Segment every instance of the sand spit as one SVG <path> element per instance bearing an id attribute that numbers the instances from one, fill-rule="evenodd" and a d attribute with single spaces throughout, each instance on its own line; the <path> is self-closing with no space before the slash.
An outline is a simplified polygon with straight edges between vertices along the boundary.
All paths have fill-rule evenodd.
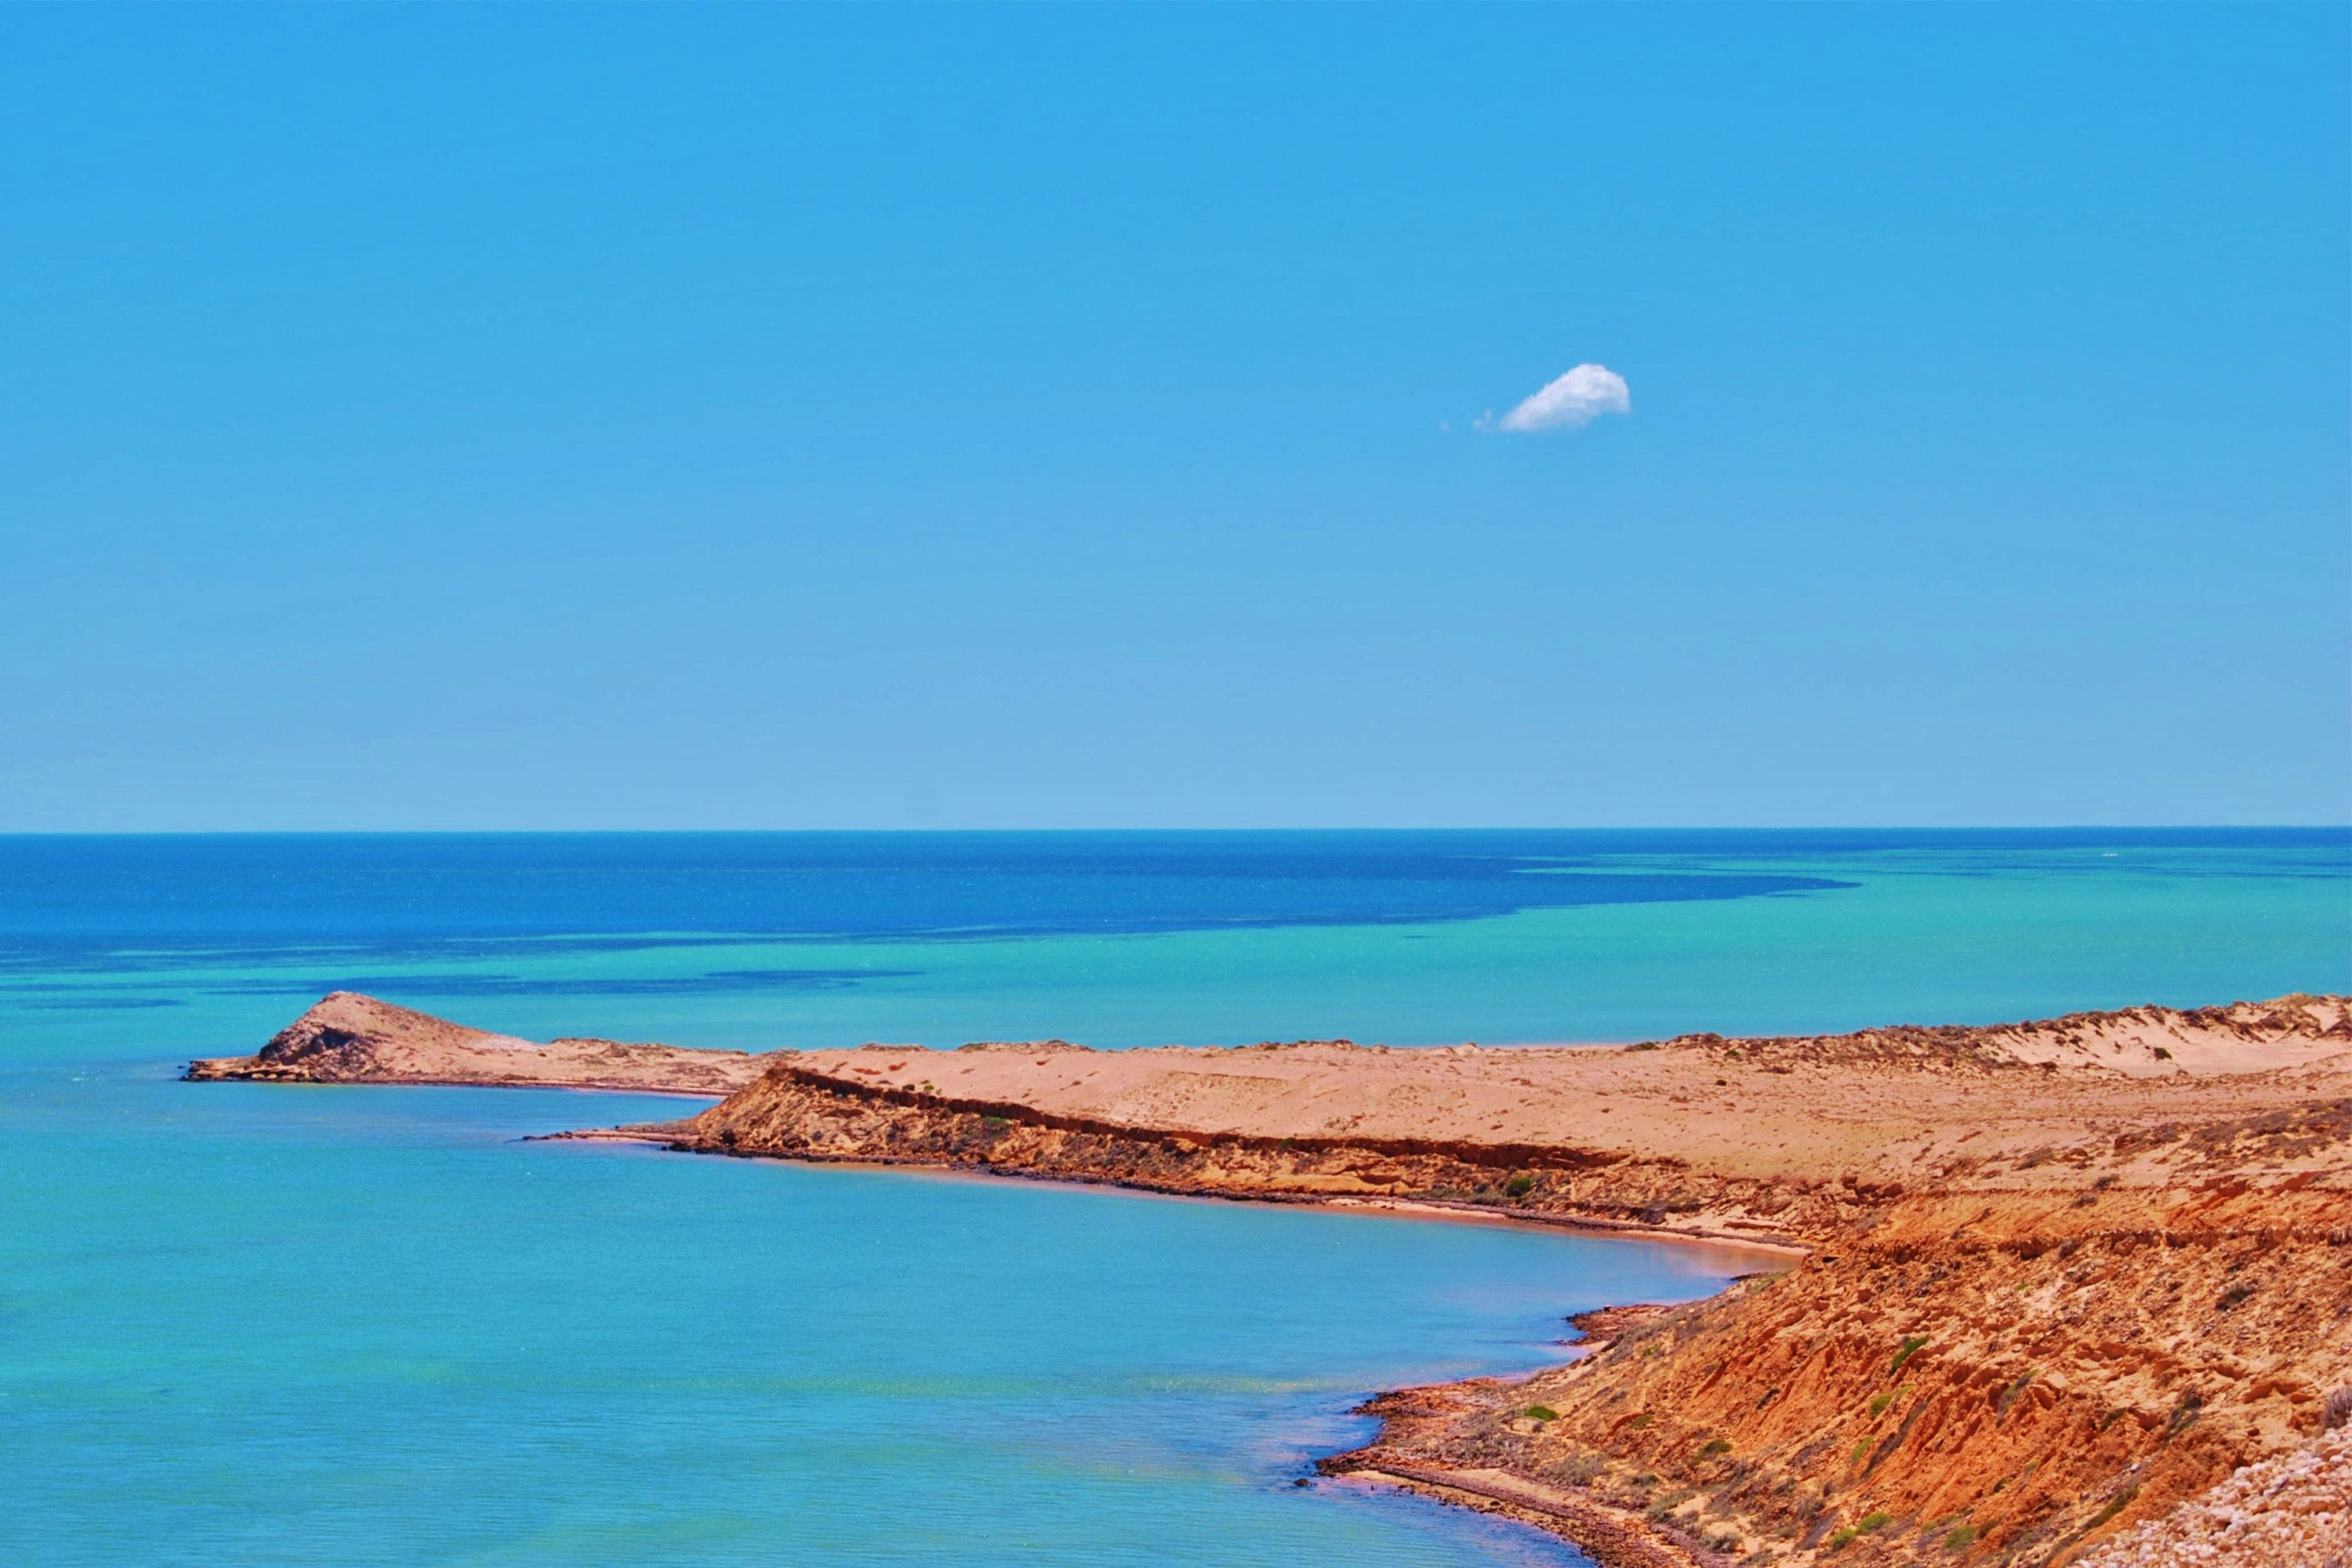
<path id="1" fill-rule="evenodd" d="M 2322 1440 L 2332 1393 L 2352 1385 L 2352 1010 L 2344 998 L 2304 996 L 2189 1011 L 2147 1007 L 1984 1028 L 1886 1028 L 1819 1038 L 1734 1039 L 1706 1034 L 1630 1047 L 1396 1050 L 1337 1042 L 1098 1053 L 1057 1041 L 934 1050 L 890 1046 L 747 1058 L 573 1041 L 537 1048 L 352 996 L 331 997 L 254 1058 L 196 1065 L 190 1076 L 491 1082 L 597 1082 L 588 1047 L 637 1054 L 635 1088 L 699 1089 L 733 1073 L 729 1098 L 693 1118 L 620 1132 L 693 1152 L 840 1162 L 929 1164 L 1235 1198 L 1370 1204 L 1780 1245 L 1802 1250 L 1796 1267 L 1689 1306 L 1589 1317 L 1592 1352 L 1521 1383 L 1482 1381 L 1381 1396 L 1378 1440 L 1322 1468 L 1528 1519 L 1576 1540 L 1612 1568 L 1757 1563 L 2267 1562 L 2250 1526 L 2207 1527 L 2217 1488 L 2278 1465 L 2297 1489 L 2290 1531 L 2325 1542 L 2352 1516 L 2317 1503 L 2297 1455 L 2341 1469 Z"/>
<path id="2" fill-rule="evenodd" d="M 759 1077 L 766 1059 L 748 1054 L 571 1037 L 541 1044 L 468 1027 L 354 993 L 332 992 L 251 1056 L 192 1061 L 184 1076 L 193 1081 L 236 1079 L 290 1082 L 531 1086 L 724 1095 Z"/>

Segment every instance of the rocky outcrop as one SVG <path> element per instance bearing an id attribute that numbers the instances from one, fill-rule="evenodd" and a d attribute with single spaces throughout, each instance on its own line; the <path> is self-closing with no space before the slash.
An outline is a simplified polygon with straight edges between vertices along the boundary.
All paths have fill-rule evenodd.
<path id="1" fill-rule="evenodd" d="M 1716 1568 L 1722 1563 L 2018 1563 L 2200 1562 L 2252 1529 L 2203 1503 L 2234 1475 L 2296 1489 L 2294 1518 L 2336 1529 L 2297 1455 L 2329 1456 L 2330 1392 L 2352 1386 L 2352 1012 L 2343 998 L 2302 996 L 2207 1009 L 2137 1008 L 1990 1027 L 1873 1029 L 1838 1037 L 1735 1039 L 1706 1035 L 1624 1047 L 1393 1050 L 1334 1042 L 1098 1053 L 1061 1041 L 739 1055 L 568 1039 L 535 1047 L 352 995 L 334 995 L 249 1058 L 194 1064 L 189 1075 L 341 1081 L 523 1083 L 729 1091 L 724 1101 L 683 1121 L 609 1132 L 700 1152 L 848 1163 L 929 1164 L 1254 1200 L 1406 1205 L 1538 1222 L 1777 1244 L 1799 1262 L 1686 1308 L 1623 1308 L 1583 1319 L 1587 1354 L 1521 1383 L 1487 1380 L 1382 1396 L 1379 1439 L 1324 1468 L 1528 1519 L 1576 1539 L 1612 1568 Z"/>
<path id="2" fill-rule="evenodd" d="M 325 997 L 250 1057 L 201 1059 L 190 1063 L 184 1076 L 191 1081 L 237 1079 L 282 1082 L 452 1084 L 557 1087 L 724 1095 L 759 1076 L 762 1059 L 742 1052 L 696 1050 L 571 1037 L 541 1044 L 468 1027 L 354 993 L 336 992 Z"/>
<path id="3" fill-rule="evenodd" d="M 1733 1040 L 1707 1035 L 1622 1048 L 1391 1050 L 1329 1041 L 1232 1048 L 1092 1052 L 1062 1044 L 937 1052 L 908 1047 L 778 1054 L 758 1079 L 698 1118 L 648 1132 L 677 1147 L 709 1152 L 855 1163 L 965 1164 L 997 1172 L 1227 1196 L 1403 1200 L 1477 1207 L 1533 1219 L 1755 1240 L 1830 1240 L 1868 1225 L 1906 1194 L 2077 1190 L 2099 1181 L 2159 1187 L 2256 1166 L 2280 1178 L 2334 1170 L 2352 1125 L 2352 1024 L 2336 998 L 2290 998 L 2189 1015 L 2152 1008 L 1985 1029 L 1897 1029 L 1818 1039 Z M 2110 1057 L 2125 1037 L 2170 1039 L 2210 1069 L 2147 1074 L 2046 1055 L 2089 1040 Z"/>
<path id="4" fill-rule="evenodd" d="M 1575 1051 L 1390 1052 L 1331 1042 L 1204 1052 L 1092 1053 L 1001 1047 L 978 1068 L 954 1055 L 893 1048 L 780 1057 L 759 1080 L 694 1119 L 647 1132 L 684 1150 L 833 1161 L 934 1163 L 1219 1196 L 1444 1205 L 1554 1223 L 1805 1244 L 1803 1261 L 1700 1304 L 1596 1317 L 1593 1354 L 1524 1383 L 1479 1382 L 1382 1398 L 1379 1441 L 1326 1463 L 1327 1473 L 1389 1481 L 1559 1530 L 1610 1564 L 2062 1563 L 2312 1438 L 2328 1389 L 2352 1381 L 2352 1032 L 2339 999 L 2302 997 L 2184 1014 L 2152 1007 L 1990 1029 L 1889 1029 L 1822 1039 L 1684 1038 L 1650 1047 Z"/>
<path id="5" fill-rule="evenodd" d="M 1872 1226 L 1780 1273 L 1633 1325 L 1588 1358 L 1517 1384 L 1472 1384 L 1370 1411 L 1388 1417 L 1379 1442 L 1329 1463 L 1341 1469 L 1502 1469 L 1665 1523 L 1741 1562 L 2055 1563 L 2202 1493 L 2242 1466 L 2296 1451 L 2322 1428 L 2327 1392 L 2352 1374 L 2352 1196 L 2314 1184 L 2293 1190 L 2089 1191 L 2063 1202 L 2045 1194 L 1904 1200 Z"/>
<path id="6" fill-rule="evenodd" d="M 2197 1500 L 2101 1545 L 2081 1559 L 2081 1568 L 2172 1568 L 2175 1564 L 2246 1563 L 2268 1568 L 2352 1568 L 2352 1429 L 2338 1429 L 2285 1454 L 2245 1467 Z"/>

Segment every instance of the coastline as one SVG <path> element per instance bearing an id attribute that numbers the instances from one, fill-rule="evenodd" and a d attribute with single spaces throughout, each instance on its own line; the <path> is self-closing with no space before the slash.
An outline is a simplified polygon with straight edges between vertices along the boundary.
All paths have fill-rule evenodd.
<path id="1" fill-rule="evenodd" d="M 1513 1521 L 1566 1542 L 1603 1568 L 1734 1568 L 1735 1560 L 1706 1548 L 1683 1531 L 1657 1525 L 1637 1511 L 1610 1507 L 1498 1472 L 1439 1471 L 1381 1458 L 1383 1432 L 1371 1444 L 1317 1458 L 1315 1476 L 1324 1483 L 1404 1490 L 1443 1504 Z M 1794 1264 L 1812 1250 L 1799 1243 L 1636 1226 L 1569 1216 L 1501 1213 L 1467 1205 L 1306 1194 L 1207 1193 L 1104 1177 L 1037 1174 L 919 1160 L 819 1158 L 784 1154 L 725 1155 L 785 1163 L 864 1166 L 949 1180 L 1116 1189 L 1139 1197 L 1324 1209 L 1360 1215 L 1581 1235 L 1755 1255 L 1754 1260 Z M 618 1143 L 671 1153 L 710 1154 L 718 1152 L 679 1142 L 668 1127 L 588 1129 L 530 1135 L 522 1142 Z M 1559 1357 L 1514 1372 L 1468 1381 L 1503 1390 L 1605 1349 L 1611 1338 L 1588 1332 L 1577 1340 L 1558 1342 Z M 1650 1302 L 1612 1303 L 1563 1320 L 1577 1327 L 1633 1313 L 1634 1321 L 1668 1309 Z M 1353 1412 L 1386 1422 L 1386 1405 L 1419 1390 L 1375 1390 Z M 1730 1276 L 1725 1291 L 1759 1275 Z"/>
<path id="2" fill-rule="evenodd" d="M 822 1154 L 715 1149 L 679 1136 L 683 1123 L 650 1123 L 529 1134 L 521 1141 L 624 1143 L 667 1152 L 828 1166 L 865 1166 L 979 1180 L 1115 1189 L 1139 1195 L 1284 1206 L 1310 1206 L 1345 1212 L 1740 1250 L 1790 1262 L 1811 1254 L 1811 1246 L 1770 1233 L 1721 1232 L 1627 1222 L 1595 1215 L 1501 1209 L 1466 1202 L 1306 1191 L 1216 1189 L 1130 1176 L 1075 1171 L 1046 1173 L 1017 1167 L 1001 1167 L 918 1156 Z M 452 1087 L 425 1079 L 402 1079 L 403 1087 Z M 605 1086 L 564 1086 L 602 1090 Z"/>
<path id="3" fill-rule="evenodd" d="M 1558 1366 L 1374 1397 L 1379 1435 L 1318 1469 L 1521 1519 L 1575 1542 L 1612 1568 L 1717 1568 L 1724 1563 L 2073 1562 L 2189 1502 L 2245 1464 L 2292 1459 L 2323 1434 L 2333 1391 L 2352 1383 L 2343 1248 L 2352 1246 L 2352 1008 L 2341 998 L 2293 997 L 2204 1010 L 2142 1008 L 1986 1028 L 1889 1028 L 1841 1037 L 1739 1041 L 1709 1035 L 1622 1047 L 1388 1049 L 1340 1042 L 1102 1053 L 1056 1041 L 737 1056 L 741 1088 L 681 1121 L 552 1135 L 733 1156 L 897 1166 L 1768 1250 L 1788 1268 L 1738 1279 L 1705 1300 L 1620 1318 Z M 331 996 L 255 1057 L 197 1064 L 190 1077 L 350 1082 L 526 1081 L 542 1050 L 362 998 Z M 632 1071 L 708 1073 L 711 1063 L 660 1047 L 630 1048 Z M 582 1088 L 579 1041 L 550 1075 Z"/>
<path id="4" fill-rule="evenodd" d="M 1730 1568 L 1734 1561 L 1676 1532 L 1668 1533 L 1639 1513 L 1600 1504 L 1496 1471 L 1433 1471 L 1400 1465 L 1386 1468 L 1373 1467 L 1326 1472 L 1334 1481 L 1391 1488 L 1471 1510 L 1507 1518 L 1565 1540 L 1603 1568 Z"/>

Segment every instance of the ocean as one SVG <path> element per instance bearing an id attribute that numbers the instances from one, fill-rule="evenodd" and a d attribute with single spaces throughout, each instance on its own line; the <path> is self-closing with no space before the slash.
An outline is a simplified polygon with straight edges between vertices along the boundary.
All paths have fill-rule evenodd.
<path id="1" fill-rule="evenodd" d="M 1759 1262 L 1740 1251 L 896 1172 L 811 1168 L 521 1140 L 534 1132 L 681 1114 L 692 1102 L 575 1092 L 180 1084 L 188 1058 L 247 1052 L 327 989 L 355 988 L 488 1028 L 756 1048 L 1057 1037 L 1101 1047 L 1339 1037 L 1397 1045 L 1586 1041 L 2012 1018 L 2148 1001 L 2185 1005 L 2352 986 L 2352 832 L 2334 830 L 1990 832 L 992 834 L 0 837 L 0 1557 L 41 1564 L 1465 1564 L 1582 1561 L 1529 1531 L 1414 1500 L 1295 1480 L 1370 1429 L 1349 1410 L 1379 1387 L 1530 1366 L 1559 1353 L 1566 1313 L 1613 1301 L 1693 1298 Z"/>

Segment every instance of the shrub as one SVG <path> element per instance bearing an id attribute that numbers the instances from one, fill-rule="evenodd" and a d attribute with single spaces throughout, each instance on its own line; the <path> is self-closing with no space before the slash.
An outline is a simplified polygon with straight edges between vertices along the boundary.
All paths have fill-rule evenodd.
<path id="1" fill-rule="evenodd" d="M 1706 1443 L 1700 1451 L 1702 1458 L 1730 1452 L 1733 1446 L 1727 1438 L 1717 1437 Z"/>
<path id="2" fill-rule="evenodd" d="M 1842 1528 L 1832 1533 L 1828 1540 L 1829 1550 L 1840 1551 L 1855 1540 L 1860 1532 L 1857 1529 L 1850 1526 Z"/>
<path id="3" fill-rule="evenodd" d="M 1977 1535 L 1976 1526 L 1964 1522 L 1954 1527 L 1944 1536 L 1943 1544 L 1947 1550 L 1958 1551 L 1973 1543 Z"/>
<path id="4" fill-rule="evenodd" d="M 2231 1287 L 2221 1295 L 2217 1303 L 2217 1309 L 2225 1311 L 2231 1310 L 2255 1293 L 2255 1288 L 2251 1284 L 2242 1282 Z"/>
<path id="5" fill-rule="evenodd" d="M 2126 1488 L 2107 1502 L 2091 1521 L 2086 1528 L 2094 1530 L 2106 1523 L 2130 1503 L 2137 1495 L 2138 1489 L 2136 1484 Z"/>
<path id="6" fill-rule="evenodd" d="M 1866 1533 L 1874 1531 L 1891 1521 L 1893 1517 L 1891 1513 L 1884 1510 L 1874 1510 L 1860 1521 L 1856 1528 L 1862 1532 Z"/>
<path id="7" fill-rule="evenodd" d="M 1525 1412 L 1526 1417 L 1541 1422 L 1549 1422 L 1559 1419 L 1558 1413 L 1550 1407 L 1539 1404 L 1528 1406 Z"/>
<path id="8" fill-rule="evenodd" d="M 1515 1198 L 1524 1197 L 1532 1191 L 1536 1184 L 1534 1175 L 1519 1173 L 1509 1179 L 1505 1190 L 1509 1196 Z"/>
<path id="9" fill-rule="evenodd" d="M 1605 1462 L 1600 1456 L 1588 1452 L 1579 1452 L 1553 1465 L 1549 1473 L 1554 1479 L 1572 1486 L 1587 1486 L 1605 1469 Z"/>
<path id="10" fill-rule="evenodd" d="M 1896 1396 L 1893 1392 L 1879 1394 L 1871 1400 L 1868 1409 L 1871 1417 L 1875 1418 L 1882 1415 Z"/>
<path id="11" fill-rule="evenodd" d="M 2323 1416 L 2324 1429 L 2332 1430 L 2352 1424 L 2352 1385 L 2333 1391 L 2323 1405 Z"/>
<path id="12" fill-rule="evenodd" d="M 1899 1373 L 1906 1363 L 1929 1342 L 1926 1336 L 1905 1337 L 1892 1362 L 1888 1375 L 1892 1377 Z"/>
<path id="13" fill-rule="evenodd" d="M 1871 1446 L 1869 1440 L 1865 1439 L 1855 1445 L 1850 1456 L 1850 1463 L 1859 1465 L 1867 1458 Z"/>

